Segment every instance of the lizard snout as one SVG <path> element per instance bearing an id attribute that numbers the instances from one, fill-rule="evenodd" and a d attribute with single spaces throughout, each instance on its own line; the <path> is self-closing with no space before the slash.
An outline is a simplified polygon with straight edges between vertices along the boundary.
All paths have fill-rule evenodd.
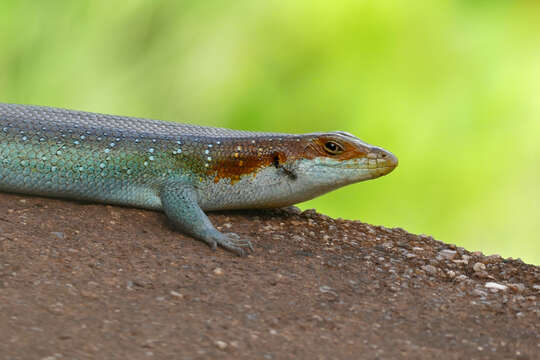
<path id="1" fill-rule="evenodd" d="M 398 160 L 396 156 L 390 152 L 384 149 L 377 147 L 372 147 L 368 153 L 366 157 L 368 158 L 368 165 L 370 169 L 379 169 L 383 171 L 379 176 L 385 175 L 393 170 L 398 164 Z"/>

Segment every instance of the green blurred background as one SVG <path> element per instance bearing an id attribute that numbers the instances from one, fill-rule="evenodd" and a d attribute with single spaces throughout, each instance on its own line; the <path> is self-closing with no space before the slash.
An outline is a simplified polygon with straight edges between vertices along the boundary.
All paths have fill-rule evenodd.
<path id="1" fill-rule="evenodd" d="M 0 4 L 0 101 L 46 105 L 101 112 L 262 131 L 305 132 L 340 130 L 351 132 L 367 142 L 385 147 L 397 155 L 401 165 L 391 174 L 378 180 L 350 186 L 301 205 L 332 215 L 433 235 L 436 239 L 492 254 L 522 258 L 526 262 L 540 264 L 539 219 L 540 177 L 540 2 L 499 0 L 425 1 L 319 1 L 315 0 L 277 1 L 238 0 L 234 1 L 53 1 L 3 0 Z"/>

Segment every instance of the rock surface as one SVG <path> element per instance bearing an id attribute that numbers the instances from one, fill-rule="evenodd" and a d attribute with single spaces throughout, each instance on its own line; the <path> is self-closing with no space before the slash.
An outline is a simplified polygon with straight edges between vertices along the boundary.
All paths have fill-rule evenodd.
<path id="1" fill-rule="evenodd" d="M 0 359 L 194 359 L 217 358 L 262 359 L 540 359 L 540 268 L 497 256 L 486 256 L 399 229 L 389 229 L 352 221 L 335 220 L 312 211 L 299 212 L 295 207 L 282 210 L 220 213 L 211 215 L 211 220 L 221 229 L 254 239 L 255 253 L 241 259 L 222 250 L 212 252 L 206 245 L 175 232 L 160 212 L 6 194 L 0 195 Z"/>

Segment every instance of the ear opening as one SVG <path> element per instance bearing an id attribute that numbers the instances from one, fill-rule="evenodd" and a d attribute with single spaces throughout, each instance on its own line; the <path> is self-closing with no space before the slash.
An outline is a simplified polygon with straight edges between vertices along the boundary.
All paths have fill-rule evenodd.
<path id="1" fill-rule="evenodd" d="M 281 164 L 280 161 L 280 159 L 278 153 L 275 153 L 273 156 L 273 165 L 277 168 L 279 168 Z"/>

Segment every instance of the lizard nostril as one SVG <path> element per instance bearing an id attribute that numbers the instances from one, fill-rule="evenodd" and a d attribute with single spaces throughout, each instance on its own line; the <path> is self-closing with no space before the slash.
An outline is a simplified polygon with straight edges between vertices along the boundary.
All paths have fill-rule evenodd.
<path id="1" fill-rule="evenodd" d="M 381 156 L 383 158 L 385 158 L 387 156 L 384 152 Z"/>

